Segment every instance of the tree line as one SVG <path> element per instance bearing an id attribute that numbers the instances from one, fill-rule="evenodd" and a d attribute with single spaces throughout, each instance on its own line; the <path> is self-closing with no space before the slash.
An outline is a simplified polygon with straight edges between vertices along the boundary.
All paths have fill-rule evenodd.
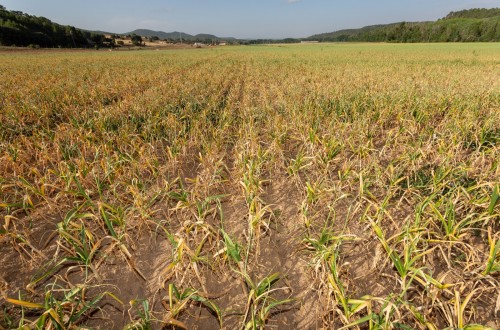
<path id="1" fill-rule="evenodd" d="M 322 41 L 353 41 L 376 42 L 485 42 L 500 41 L 500 8 L 492 9 L 474 9 L 452 12 L 445 17 L 435 22 L 405 22 L 383 25 L 370 26 L 359 29 L 337 31 L 337 32 L 321 34 L 313 36 L 307 39 Z"/>
<path id="2" fill-rule="evenodd" d="M 500 8 L 485 9 L 483 8 L 472 8 L 474 9 L 463 10 L 455 12 L 451 12 L 444 18 L 442 19 L 463 18 L 481 18 L 479 19 L 486 18 L 500 16 Z"/>

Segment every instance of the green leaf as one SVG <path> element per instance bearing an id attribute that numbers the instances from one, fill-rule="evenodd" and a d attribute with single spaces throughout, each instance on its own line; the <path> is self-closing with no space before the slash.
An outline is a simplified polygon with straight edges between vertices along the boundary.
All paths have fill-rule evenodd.
<path id="1" fill-rule="evenodd" d="M 280 277 L 279 273 L 275 273 L 265 278 L 257 285 L 256 292 L 257 297 L 261 296 L 264 293 L 269 290 L 272 285 L 277 281 L 278 281 Z"/>
<path id="2" fill-rule="evenodd" d="M 494 187 L 490 200 L 490 204 L 488 208 L 488 212 L 491 216 L 494 212 L 494 209 L 499 200 L 500 194 L 500 189 L 498 184 Z"/>
<path id="3" fill-rule="evenodd" d="M 494 329 L 490 327 L 486 327 L 478 324 L 469 324 L 471 325 L 467 325 L 462 329 L 465 330 L 494 330 Z"/>
<path id="4" fill-rule="evenodd" d="M 338 329 L 339 330 L 347 329 L 358 325 L 372 320 L 376 317 L 376 314 L 372 313 L 368 315 L 353 322 L 345 326 Z"/>
<path id="5" fill-rule="evenodd" d="M 105 223 L 112 237 L 113 237 L 116 239 L 118 239 L 118 237 L 114 229 L 110 219 L 109 220 L 108 214 L 104 209 L 103 207 L 100 207 L 100 212 Z"/>
<path id="6" fill-rule="evenodd" d="M 241 260 L 240 249 L 238 244 L 233 242 L 229 236 L 225 231 L 221 229 L 221 231 L 223 235 L 225 244 L 227 251 L 227 255 L 236 263 L 240 262 Z"/>
<path id="7" fill-rule="evenodd" d="M 266 307 L 264 311 L 265 311 L 265 315 L 268 315 L 271 310 L 276 307 L 280 305 L 286 304 L 287 303 L 292 302 L 292 299 L 286 299 L 284 300 L 276 301 L 271 303 Z"/>
<path id="8" fill-rule="evenodd" d="M 218 306 L 213 302 L 209 299 L 196 294 L 194 294 L 191 298 L 192 300 L 200 302 L 216 314 L 218 319 L 221 326 L 222 328 L 222 313 Z"/>

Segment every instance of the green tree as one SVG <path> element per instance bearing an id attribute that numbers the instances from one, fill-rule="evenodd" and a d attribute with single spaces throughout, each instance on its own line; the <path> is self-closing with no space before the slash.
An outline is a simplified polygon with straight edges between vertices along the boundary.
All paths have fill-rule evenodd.
<path id="1" fill-rule="evenodd" d="M 137 46 L 142 45 L 143 39 L 142 41 L 142 37 L 134 34 L 134 35 L 131 36 L 131 40 L 133 45 Z"/>

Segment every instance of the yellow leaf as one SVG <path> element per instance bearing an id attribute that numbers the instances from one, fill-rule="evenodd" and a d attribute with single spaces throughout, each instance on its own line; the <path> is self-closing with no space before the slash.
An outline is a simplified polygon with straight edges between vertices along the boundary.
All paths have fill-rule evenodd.
<path id="1" fill-rule="evenodd" d="M 25 301 L 8 298 L 6 298 L 7 301 L 13 304 L 18 305 L 29 308 L 35 308 L 42 309 L 45 307 L 39 304 Z"/>

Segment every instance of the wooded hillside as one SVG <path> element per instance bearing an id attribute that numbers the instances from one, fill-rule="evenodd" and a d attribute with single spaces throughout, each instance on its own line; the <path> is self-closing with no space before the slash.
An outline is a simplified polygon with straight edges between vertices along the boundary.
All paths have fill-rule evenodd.
<path id="1" fill-rule="evenodd" d="M 47 18 L 34 16 L 18 11 L 10 11 L 0 5 L 0 45 L 5 46 L 14 46 L 51 47 L 87 47 L 92 45 L 94 39 L 97 41 L 102 39 L 103 36 L 84 31 L 71 26 L 64 26 L 53 22 Z"/>
<path id="2" fill-rule="evenodd" d="M 369 26 L 358 29 L 342 30 L 330 33 L 325 33 L 311 36 L 307 39 L 323 41 L 356 41 L 379 42 L 471 42 L 480 41 L 485 42 L 496 41 L 500 41 L 500 8 L 492 9 L 474 9 L 452 12 L 444 18 L 434 22 L 404 22 L 381 25 Z"/>

